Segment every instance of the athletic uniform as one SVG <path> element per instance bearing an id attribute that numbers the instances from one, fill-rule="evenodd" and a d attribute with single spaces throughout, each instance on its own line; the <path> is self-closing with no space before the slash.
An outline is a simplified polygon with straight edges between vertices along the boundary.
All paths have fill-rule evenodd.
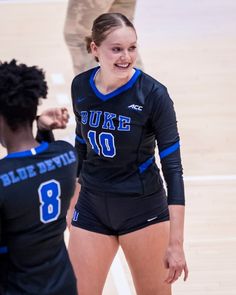
<path id="1" fill-rule="evenodd" d="M 143 72 L 137 69 L 131 79 L 124 85 L 109 94 L 102 94 L 96 87 L 94 79 L 100 67 L 96 67 L 75 77 L 72 83 L 72 95 L 74 112 L 77 120 L 76 137 L 76 147 L 78 154 L 79 165 L 78 174 L 82 188 L 73 218 L 72 224 L 89 230 L 107 234 L 124 234 L 157 222 L 168 220 L 168 204 L 184 205 L 184 192 L 178 133 L 174 108 L 165 86 Z M 155 162 L 155 142 L 157 142 L 164 177 L 167 184 L 168 198 L 166 196 L 159 170 Z"/>
<path id="2" fill-rule="evenodd" d="M 8 267 L 7 260 L 8 260 L 7 249 L 6 244 L 3 237 L 2 236 L 2 220 L 1 222 L 2 215 L 0 211 L 0 293 L 1 295 L 4 294 L 5 289 L 7 280 L 7 265 Z"/>
<path id="3" fill-rule="evenodd" d="M 2 252 L 7 252 L 8 258 L 8 269 L 6 291 L 2 294 L 13 295 L 23 294 L 34 295 L 60 295 L 65 294 L 76 295 L 76 281 L 64 242 L 64 231 L 66 227 L 66 216 L 70 201 L 74 191 L 77 163 L 76 151 L 69 143 L 62 141 L 56 141 L 52 143 L 43 142 L 37 147 L 27 151 L 12 153 L 0 161 L 0 213 L 2 225 L 1 237 L 2 239 Z"/>

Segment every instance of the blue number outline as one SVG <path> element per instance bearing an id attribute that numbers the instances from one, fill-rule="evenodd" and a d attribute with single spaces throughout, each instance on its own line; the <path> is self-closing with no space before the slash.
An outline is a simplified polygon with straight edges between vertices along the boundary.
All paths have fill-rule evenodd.
<path id="1" fill-rule="evenodd" d="M 106 157 L 112 158 L 116 155 L 116 151 L 115 142 L 113 134 L 105 132 L 103 132 L 99 134 L 99 142 L 102 148 L 102 154 Z M 106 140 L 108 140 L 109 144 L 108 143 L 109 149 L 108 149 L 106 144 Z M 113 150 L 113 153 L 111 154 L 108 153 L 111 151 Z M 103 143 L 104 140 L 104 145 Z M 104 151 L 106 150 L 107 152 Z M 110 140 L 111 138 L 111 142 Z"/>
<path id="2" fill-rule="evenodd" d="M 38 189 L 38 192 L 40 204 L 40 209 L 39 207 L 40 213 L 40 218 L 41 222 L 46 223 L 48 223 L 57 220 L 61 212 L 61 200 L 60 198 L 61 194 L 61 190 L 60 183 L 54 179 L 41 183 Z M 56 213 L 55 211 L 56 215 L 54 213 L 53 217 L 49 218 L 46 217 L 44 213 L 44 209 L 47 204 L 52 205 L 53 209 L 54 210 L 55 210 L 55 206 L 51 203 L 53 202 L 46 202 L 45 201 L 46 196 L 48 199 L 52 197 L 50 197 L 45 195 L 43 197 L 42 192 L 46 185 L 47 186 L 52 184 L 56 184 L 57 189 L 57 193 L 55 197 L 54 195 L 52 200 L 55 202 L 56 201 L 57 201 L 56 206 L 57 204 Z M 49 214 L 52 212 L 46 212 Z M 48 189 L 47 193 L 49 191 Z M 46 207 L 49 208 L 49 206 Z"/>
<path id="3" fill-rule="evenodd" d="M 102 155 L 105 157 L 113 158 L 116 154 L 115 138 L 114 138 L 113 134 L 107 132 L 103 132 L 98 135 L 99 146 L 96 139 L 97 135 L 97 132 L 93 130 L 89 130 L 87 134 L 87 136 L 91 145 L 92 149 L 99 155 L 100 155 L 102 151 Z M 106 143 L 109 143 L 107 146 Z M 113 151 L 112 152 L 112 153 L 109 152 Z M 106 147 L 108 146 L 109 148 Z"/>

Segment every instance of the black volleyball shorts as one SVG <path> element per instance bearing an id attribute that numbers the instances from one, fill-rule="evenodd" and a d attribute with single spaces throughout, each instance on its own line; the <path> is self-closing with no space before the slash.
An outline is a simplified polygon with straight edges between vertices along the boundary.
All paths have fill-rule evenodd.
<path id="1" fill-rule="evenodd" d="M 80 228 L 99 233 L 109 235 L 121 235 L 129 233 L 153 224 L 169 220 L 169 213 L 166 195 L 164 190 L 160 192 L 156 192 L 146 196 L 132 194 L 134 195 L 127 194 L 127 195 L 115 193 L 101 192 L 94 191 L 87 188 L 81 187 L 80 193 L 74 212 L 72 220 L 72 225 Z"/>

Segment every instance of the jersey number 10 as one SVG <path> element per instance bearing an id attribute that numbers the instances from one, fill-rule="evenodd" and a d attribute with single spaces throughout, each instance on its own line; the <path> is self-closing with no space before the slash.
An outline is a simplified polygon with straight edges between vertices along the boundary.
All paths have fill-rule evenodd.
<path id="1" fill-rule="evenodd" d="M 99 141 L 99 145 L 97 142 L 96 137 L 96 131 L 90 130 L 88 133 L 88 138 L 92 147 L 92 148 L 96 153 L 100 155 L 102 153 L 103 156 L 106 157 L 113 158 L 116 154 L 116 149 L 114 141 L 114 136 L 110 133 L 104 132 L 100 133 L 98 137 Z"/>

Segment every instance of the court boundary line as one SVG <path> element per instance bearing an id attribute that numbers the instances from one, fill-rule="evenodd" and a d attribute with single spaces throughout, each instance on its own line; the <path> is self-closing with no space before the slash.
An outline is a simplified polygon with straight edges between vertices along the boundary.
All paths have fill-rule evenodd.
<path id="1" fill-rule="evenodd" d="M 201 239 L 192 239 L 186 240 L 186 244 L 191 245 L 189 244 L 210 243 L 208 244 L 212 243 L 216 244 L 223 243 L 229 243 L 236 242 L 236 237 L 234 236 L 232 237 L 228 237 L 220 239 L 221 238 L 209 238 L 203 239 L 205 238 Z"/>
<path id="2" fill-rule="evenodd" d="M 188 182 L 195 181 L 217 181 L 232 180 L 236 180 L 236 175 L 232 174 L 233 175 L 212 175 L 192 176 L 186 176 L 184 177 L 184 181 Z"/>

